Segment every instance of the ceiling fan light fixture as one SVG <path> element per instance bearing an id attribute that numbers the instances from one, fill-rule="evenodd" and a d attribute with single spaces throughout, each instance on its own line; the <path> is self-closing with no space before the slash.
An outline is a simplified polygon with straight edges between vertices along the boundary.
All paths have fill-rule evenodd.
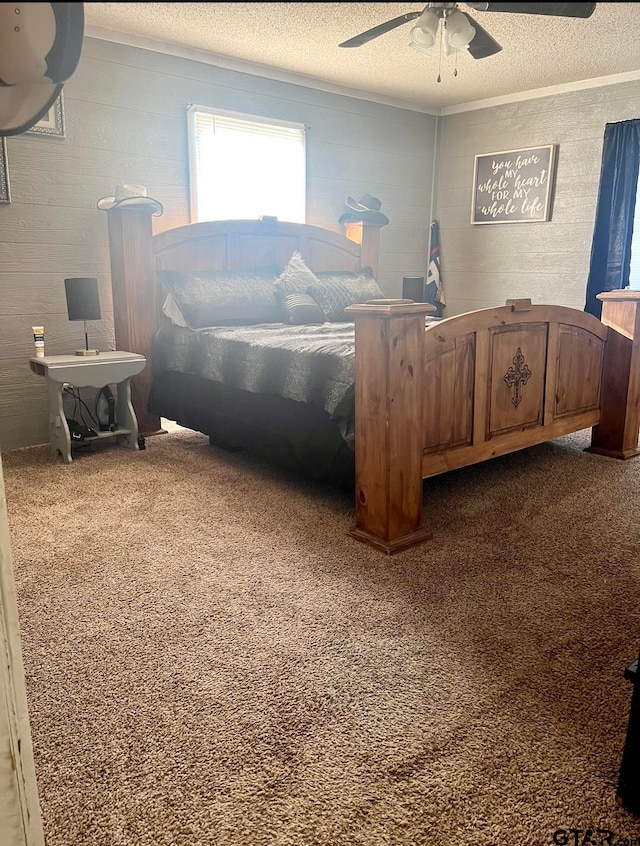
<path id="1" fill-rule="evenodd" d="M 453 46 L 450 39 L 448 31 L 446 27 L 443 28 L 441 47 L 443 56 L 448 56 L 458 52 L 459 48 Z"/>
<path id="2" fill-rule="evenodd" d="M 427 9 L 417 20 L 410 33 L 411 45 L 419 49 L 425 50 L 434 46 L 436 40 L 440 19 L 436 12 L 431 9 Z"/>
<path id="3" fill-rule="evenodd" d="M 412 42 L 410 42 L 409 47 L 423 54 L 429 54 L 433 52 L 433 47 L 423 47 Z"/>
<path id="4" fill-rule="evenodd" d="M 446 34 L 449 47 L 457 50 L 467 47 L 476 35 L 476 30 L 471 24 L 466 16 L 458 10 L 454 10 L 447 15 L 446 20 Z"/>

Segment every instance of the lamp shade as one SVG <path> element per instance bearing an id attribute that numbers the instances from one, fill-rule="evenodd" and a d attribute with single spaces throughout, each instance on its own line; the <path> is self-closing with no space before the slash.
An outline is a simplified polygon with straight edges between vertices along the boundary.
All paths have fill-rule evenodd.
<path id="1" fill-rule="evenodd" d="M 409 299 L 419 303 L 424 301 L 424 296 L 425 276 L 409 276 L 403 278 L 402 295 L 403 299 Z"/>
<path id="2" fill-rule="evenodd" d="M 101 316 L 98 287 L 98 280 L 94 278 L 68 278 L 64 280 L 68 315 L 69 320 L 100 320 Z"/>

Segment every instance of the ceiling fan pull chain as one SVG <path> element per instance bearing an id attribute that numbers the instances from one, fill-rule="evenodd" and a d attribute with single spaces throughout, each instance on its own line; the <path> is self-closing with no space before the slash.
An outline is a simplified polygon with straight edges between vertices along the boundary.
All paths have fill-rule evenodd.
<path id="1" fill-rule="evenodd" d="M 454 72 L 453 74 L 454 78 L 457 77 L 458 73 L 457 66 L 457 62 L 458 50 L 456 50 L 454 54 Z"/>
<path id="2" fill-rule="evenodd" d="M 441 83 L 441 66 L 443 46 L 443 30 L 445 23 L 443 19 L 442 21 L 439 30 L 440 37 L 439 42 L 439 51 L 438 70 L 437 83 Z"/>

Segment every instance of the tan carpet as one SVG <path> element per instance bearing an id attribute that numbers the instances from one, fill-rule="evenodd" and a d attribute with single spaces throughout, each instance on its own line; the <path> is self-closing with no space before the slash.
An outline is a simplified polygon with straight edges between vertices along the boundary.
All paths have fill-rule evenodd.
<path id="1" fill-rule="evenodd" d="M 431 480 L 425 487 L 426 514 L 435 534 L 433 543 L 389 558 L 348 538 L 352 512 L 351 496 L 291 480 L 243 456 L 213 449 L 203 435 L 179 432 L 147 439 L 147 449 L 137 454 L 111 444 L 64 467 L 42 447 L 3 456 L 39 787 L 48 846 L 379 846 L 551 844 L 558 828 L 610 828 L 616 838 L 640 837 L 640 821 L 616 806 L 615 789 L 633 687 L 621 675 L 640 649 L 640 460 L 625 463 L 584 453 L 587 432 Z"/>

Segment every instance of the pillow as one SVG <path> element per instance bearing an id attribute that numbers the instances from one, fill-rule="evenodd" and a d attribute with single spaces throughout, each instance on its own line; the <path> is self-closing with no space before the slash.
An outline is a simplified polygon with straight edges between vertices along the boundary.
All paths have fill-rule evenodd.
<path id="1" fill-rule="evenodd" d="M 326 319 L 332 322 L 348 321 L 352 319 L 343 311 L 347 306 L 368 301 L 374 299 L 384 299 L 385 296 L 374 277 L 370 268 L 364 268 L 357 272 L 343 271 L 324 271 L 316 274 L 318 282 L 308 288 L 308 292 L 319 304 L 323 310 Z"/>
<path id="2" fill-rule="evenodd" d="M 319 324 L 325 322 L 325 316 L 323 310 L 320 306 L 309 294 L 303 293 L 289 293 L 285 291 L 277 294 L 278 299 L 283 309 L 286 321 L 291 324 L 301 325 L 304 324 Z"/>
<path id="3" fill-rule="evenodd" d="M 304 294 L 309 286 L 317 283 L 317 279 L 313 272 L 307 266 L 299 252 L 295 251 L 292 255 L 287 265 L 276 281 L 275 286 L 278 291 L 290 293 L 297 293 Z"/>
<path id="4" fill-rule="evenodd" d="M 188 328 L 188 325 L 181 311 L 177 305 L 171 293 L 168 293 L 164 301 L 162 308 L 163 313 L 173 324 L 181 327 Z"/>
<path id="5" fill-rule="evenodd" d="M 282 312 L 274 292 L 274 284 L 278 272 L 248 271 L 188 271 L 158 270 L 159 277 L 169 290 L 190 328 L 195 329 L 218 325 L 246 325 L 282 322 Z"/>
<path id="6" fill-rule="evenodd" d="M 348 306 L 355 304 L 357 300 L 352 292 L 345 286 L 339 283 L 329 284 L 320 284 L 312 286 L 308 289 L 310 295 L 319 305 L 326 321 L 333 322 L 348 321 L 349 317 L 344 313 L 344 309 Z"/>

